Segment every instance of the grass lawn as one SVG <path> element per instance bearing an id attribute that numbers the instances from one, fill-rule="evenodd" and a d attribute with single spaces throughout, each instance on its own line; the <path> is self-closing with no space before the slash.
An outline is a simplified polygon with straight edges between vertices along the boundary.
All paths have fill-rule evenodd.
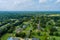
<path id="1" fill-rule="evenodd" d="M 60 37 L 56 36 L 51 36 L 51 38 L 55 38 L 55 40 L 60 40 Z"/>
<path id="2" fill-rule="evenodd" d="M 56 40 L 60 40 L 60 37 L 56 37 Z"/>
<path id="3" fill-rule="evenodd" d="M 1 40 L 7 40 L 7 39 L 10 35 L 11 34 L 7 33 L 1 37 Z"/>

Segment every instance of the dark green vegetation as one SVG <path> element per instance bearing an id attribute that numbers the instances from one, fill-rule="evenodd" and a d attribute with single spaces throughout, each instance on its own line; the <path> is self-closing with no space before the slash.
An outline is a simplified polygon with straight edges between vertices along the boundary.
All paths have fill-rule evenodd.
<path id="1" fill-rule="evenodd" d="M 59 13 L 55 14 L 57 13 L 54 14 L 54 12 L 45 12 L 45 15 L 44 12 L 25 12 L 27 13 L 23 12 L 24 13 L 20 12 L 1 12 L 0 15 L 0 39 L 3 40 L 7 40 L 7 38 L 11 36 L 11 37 L 15 37 L 26 38 L 38 38 L 42 40 L 60 40 L 60 14 Z M 43 14 L 42 15 L 42 13 L 43 13 Z M 51 14 L 50 15 L 50 13 L 51 13 Z"/>

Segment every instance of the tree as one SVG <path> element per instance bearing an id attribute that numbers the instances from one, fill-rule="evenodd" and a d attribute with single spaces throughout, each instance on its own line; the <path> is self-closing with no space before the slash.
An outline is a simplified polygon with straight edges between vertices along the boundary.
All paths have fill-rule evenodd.
<path id="1" fill-rule="evenodd" d="M 16 33 L 16 37 L 20 37 L 25 38 L 26 34 L 25 32 L 19 32 L 21 33 Z"/>

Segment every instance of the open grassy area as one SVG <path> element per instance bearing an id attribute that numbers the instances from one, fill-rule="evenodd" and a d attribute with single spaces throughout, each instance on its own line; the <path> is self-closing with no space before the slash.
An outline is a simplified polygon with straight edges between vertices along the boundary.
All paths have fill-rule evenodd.
<path id="1" fill-rule="evenodd" d="M 13 38 L 14 34 L 12 33 L 13 34 L 9 33 L 4 34 L 1 38 L 1 40 L 7 40 L 8 38 L 8 37 L 12 36 Z"/>
<path id="2" fill-rule="evenodd" d="M 60 40 L 60 37 L 58 36 L 50 36 L 50 40 L 54 40 L 55 37 L 55 40 Z"/>
<path id="3" fill-rule="evenodd" d="M 56 40 L 60 40 L 60 37 L 56 37 L 55 36 Z"/>
<path id="4" fill-rule="evenodd" d="M 11 34 L 7 33 L 1 37 L 1 40 L 7 40 L 7 39 L 10 35 Z"/>

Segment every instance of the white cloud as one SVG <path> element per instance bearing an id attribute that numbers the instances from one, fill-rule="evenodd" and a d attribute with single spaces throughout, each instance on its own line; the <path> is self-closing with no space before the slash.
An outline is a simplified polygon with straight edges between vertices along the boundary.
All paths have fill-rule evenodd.
<path id="1" fill-rule="evenodd" d="M 56 5 L 56 4 L 53 5 L 52 3 L 54 3 L 54 2 L 59 3 L 60 2 L 60 0 L 0 0 L 0 10 L 40 10 L 40 9 L 43 10 L 44 9 L 44 10 L 49 10 L 54 8 L 54 9 L 59 7 L 54 7 L 54 5 Z M 59 8 L 60 8 L 60 5 Z M 46 4 L 47 4 L 47 5 Z M 57 6 L 58 6 L 58 5 Z M 53 6 L 53 7 L 52 6 Z"/>
<path id="2" fill-rule="evenodd" d="M 27 0 L 14 0 L 13 3 L 15 4 L 19 4 L 27 2 Z"/>
<path id="3" fill-rule="evenodd" d="M 48 1 L 46 0 L 39 0 L 39 3 L 46 3 Z"/>
<path id="4" fill-rule="evenodd" d="M 0 3 L 6 3 L 8 1 L 4 1 L 0 0 Z"/>
<path id="5" fill-rule="evenodd" d="M 0 3 L 7 3 L 8 4 L 10 3 L 13 4 L 11 3 L 16 4 L 23 3 L 31 1 L 32 0 L 0 0 Z"/>
<path id="6" fill-rule="evenodd" d="M 55 4 L 56 3 L 60 3 L 60 0 L 56 0 Z"/>
<path id="7" fill-rule="evenodd" d="M 43 3 L 50 4 L 57 2 L 55 3 L 60 2 L 60 0 L 39 0 L 39 3 Z"/>
<path id="8" fill-rule="evenodd" d="M 29 8 L 29 6 L 33 6 L 33 4 L 32 0 L 0 0 L 0 11 L 2 9 L 11 10 L 9 9 L 14 10 L 19 9 L 17 10 L 21 9 L 25 9 L 26 7 Z"/>

